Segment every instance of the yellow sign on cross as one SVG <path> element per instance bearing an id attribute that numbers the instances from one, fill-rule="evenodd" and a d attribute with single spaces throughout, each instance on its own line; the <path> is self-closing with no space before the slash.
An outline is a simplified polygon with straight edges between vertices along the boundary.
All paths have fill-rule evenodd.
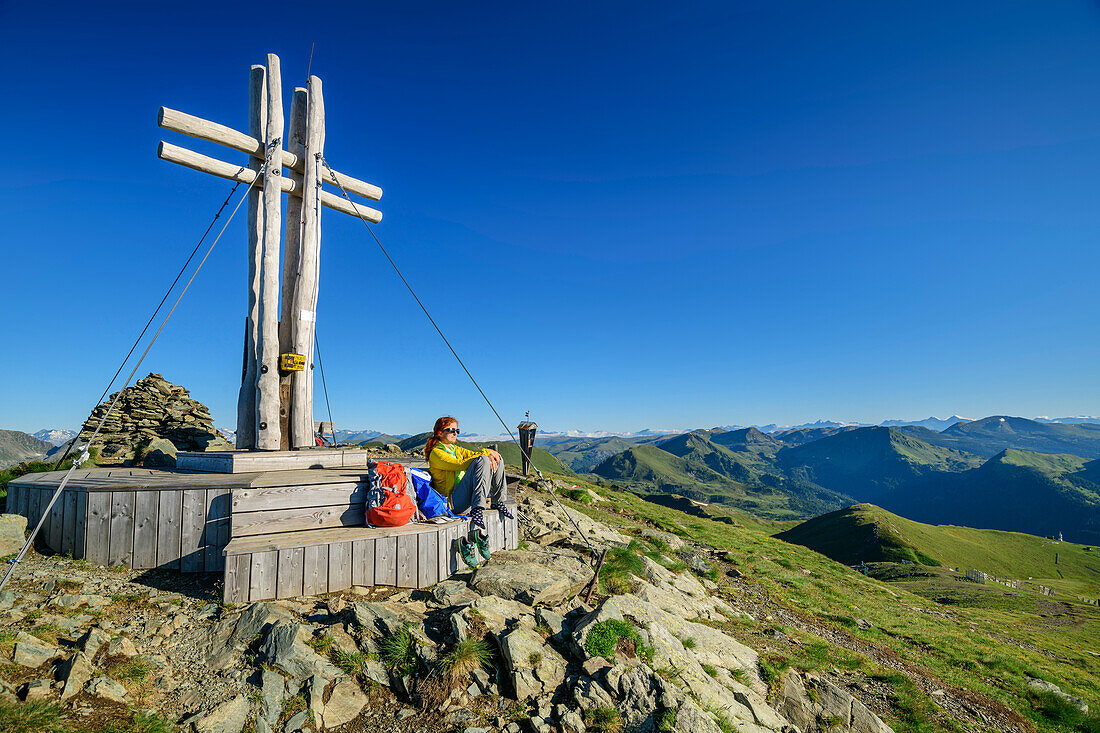
<path id="1" fill-rule="evenodd" d="M 288 353 L 280 355 L 280 360 L 279 367 L 281 371 L 288 372 L 299 372 L 304 370 L 306 361 L 305 355 Z"/>

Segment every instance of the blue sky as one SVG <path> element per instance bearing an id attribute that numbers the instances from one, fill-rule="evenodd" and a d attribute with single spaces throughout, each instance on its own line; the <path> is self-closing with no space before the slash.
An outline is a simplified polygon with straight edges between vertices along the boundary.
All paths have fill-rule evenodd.
<path id="1" fill-rule="evenodd" d="M 325 81 L 328 158 L 336 168 L 384 187 L 378 232 L 510 425 L 527 410 L 546 429 L 624 430 L 837 419 L 873 422 L 896 417 L 1099 414 L 1096 275 L 1100 268 L 1100 5 L 1093 2 L 693 3 L 420 4 L 271 4 L 271 15 L 228 3 L 79 4 L 0 1 L 0 60 L 9 72 L 0 117 L 7 148 L 0 190 L 0 243 L 7 263 L 0 299 L 9 363 L 0 386 L 0 428 L 31 430 L 79 425 L 231 185 L 155 159 L 160 138 L 237 162 L 243 157 L 156 128 L 160 104 L 245 129 L 248 67 L 273 51 L 282 58 L 285 96 L 304 81 L 313 42 L 312 71 Z M 417 433 L 448 412 L 476 432 L 498 432 L 493 417 L 355 219 L 324 211 L 318 334 L 337 426 Z M 158 371 L 210 406 L 219 425 L 233 425 L 246 301 L 244 216 L 234 221 L 140 371 Z"/>

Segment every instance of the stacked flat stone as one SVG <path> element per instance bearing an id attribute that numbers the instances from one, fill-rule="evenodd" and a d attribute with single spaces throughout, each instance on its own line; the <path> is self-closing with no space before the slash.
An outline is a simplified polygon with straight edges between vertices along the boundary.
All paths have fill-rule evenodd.
<path id="1" fill-rule="evenodd" d="M 188 390 L 164 379 L 160 374 L 152 373 L 124 390 L 106 420 L 92 447 L 98 449 L 101 464 L 122 464 L 133 463 L 153 447 L 167 447 L 163 441 L 167 441 L 177 450 L 188 451 L 227 450 L 233 447 L 215 431 L 209 409 L 200 402 L 191 399 Z M 94 409 L 86 429 L 80 433 L 80 441 L 87 441 L 117 394 L 115 392 L 106 402 Z"/>

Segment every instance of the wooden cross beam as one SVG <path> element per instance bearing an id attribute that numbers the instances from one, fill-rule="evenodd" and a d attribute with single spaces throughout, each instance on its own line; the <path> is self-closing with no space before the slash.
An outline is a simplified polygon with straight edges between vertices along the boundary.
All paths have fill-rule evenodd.
<path id="1" fill-rule="evenodd" d="M 163 128 L 227 147 L 248 155 L 245 165 L 228 163 L 163 141 L 158 146 L 158 158 L 210 174 L 250 185 L 248 209 L 249 294 L 241 388 L 238 401 L 237 449 L 273 450 L 310 447 L 314 442 L 312 366 L 317 305 L 321 206 L 378 223 L 382 213 L 323 189 L 322 183 L 341 186 L 346 192 L 376 201 L 382 197 L 381 188 L 335 171 L 323 176 L 324 108 L 321 79 L 310 75 L 306 89 L 296 88 L 292 98 L 289 140 L 285 139 L 279 57 L 268 53 L 266 66 L 254 65 L 250 71 L 249 128 L 247 133 L 162 106 L 157 123 Z M 288 193 L 285 224 L 285 247 L 280 247 L 282 193 Z M 282 355 L 304 355 L 305 367 L 294 372 L 296 359 L 280 359 Z M 280 248 L 283 256 L 280 312 Z"/>

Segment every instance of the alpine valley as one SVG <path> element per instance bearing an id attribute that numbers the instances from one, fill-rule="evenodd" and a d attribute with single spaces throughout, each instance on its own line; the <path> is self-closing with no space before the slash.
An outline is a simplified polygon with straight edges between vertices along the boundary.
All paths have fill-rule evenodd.
<path id="1" fill-rule="evenodd" d="M 547 438 L 536 443 L 576 472 L 591 474 L 598 483 L 625 488 L 662 504 L 676 497 L 737 508 L 770 520 L 806 519 L 865 501 L 919 522 L 1022 532 L 1042 536 L 1059 536 L 1080 543 L 1100 544 L 1100 423 L 1046 422 L 1010 416 L 992 416 L 972 421 L 956 419 L 940 432 L 921 424 L 862 426 L 827 423 L 825 427 L 795 427 L 766 432 L 754 427 L 701 429 L 672 436 Z"/>

